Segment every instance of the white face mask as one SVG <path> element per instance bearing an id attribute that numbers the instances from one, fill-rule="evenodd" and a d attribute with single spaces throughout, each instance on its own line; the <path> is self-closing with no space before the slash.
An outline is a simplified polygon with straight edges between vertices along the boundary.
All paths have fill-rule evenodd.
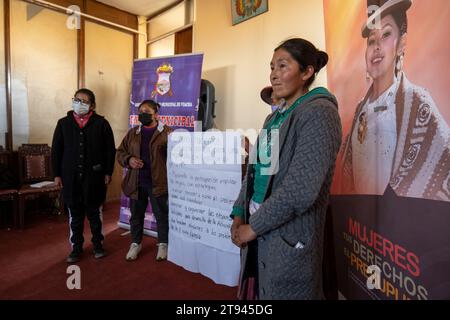
<path id="1" fill-rule="evenodd" d="M 83 103 L 80 101 L 73 100 L 72 105 L 72 107 L 75 113 L 79 115 L 83 115 L 88 114 L 90 105 L 85 103 Z"/>

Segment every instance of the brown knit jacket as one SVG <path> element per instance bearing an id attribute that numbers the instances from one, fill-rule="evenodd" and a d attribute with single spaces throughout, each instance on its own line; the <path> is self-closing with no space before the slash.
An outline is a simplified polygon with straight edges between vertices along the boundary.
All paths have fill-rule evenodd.
<path id="1" fill-rule="evenodd" d="M 158 197 L 168 193 L 167 174 L 166 162 L 167 160 L 167 146 L 168 136 L 173 130 L 169 127 L 159 122 L 157 129 L 153 135 L 149 146 L 150 150 L 152 183 L 153 185 L 152 192 L 154 196 Z M 132 169 L 129 165 L 129 161 L 131 157 L 135 157 L 140 158 L 141 136 L 140 126 L 128 130 L 127 134 L 122 141 L 117 151 L 117 160 L 121 166 L 128 169 L 125 177 L 122 182 L 122 189 L 124 194 L 132 199 L 138 199 L 139 169 Z"/>

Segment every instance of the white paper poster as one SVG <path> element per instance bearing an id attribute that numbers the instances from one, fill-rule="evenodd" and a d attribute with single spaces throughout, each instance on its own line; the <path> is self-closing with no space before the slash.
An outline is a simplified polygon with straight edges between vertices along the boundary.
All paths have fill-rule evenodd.
<path id="1" fill-rule="evenodd" d="M 168 157 L 169 219 L 169 260 L 193 272 L 199 272 L 210 278 L 217 283 L 233 286 L 237 285 L 240 261 L 239 256 L 239 248 L 232 244 L 230 237 L 230 229 L 232 221 L 230 217 L 233 204 L 237 197 L 241 187 L 242 168 L 241 153 L 241 134 L 232 132 L 173 132 L 169 138 Z"/>

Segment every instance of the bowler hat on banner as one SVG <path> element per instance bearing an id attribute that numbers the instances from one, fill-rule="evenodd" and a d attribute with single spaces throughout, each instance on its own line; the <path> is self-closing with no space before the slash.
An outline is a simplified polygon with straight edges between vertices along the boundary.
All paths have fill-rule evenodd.
<path id="1" fill-rule="evenodd" d="M 412 4 L 412 0 L 367 0 L 368 16 L 367 21 L 363 24 L 362 29 L 362 34 L 363 38 L 367 38 L 369 36 L 371 28 L 375 23 L 376 19 L 380 19 L 394 12 L 399 11 L 406 11 L 410 8 Z"/>

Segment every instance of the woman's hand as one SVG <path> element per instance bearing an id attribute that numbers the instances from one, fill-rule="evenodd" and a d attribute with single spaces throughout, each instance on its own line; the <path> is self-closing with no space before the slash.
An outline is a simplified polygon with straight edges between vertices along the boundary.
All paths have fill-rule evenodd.
<path id="1" fill-rule="evenodd" d="M 231 235 L 231 239 L 233 243 L 237 246 L 240 246 L 237 244 L 238 236 L 237 231 L 239 227 L 240 226 L 244 223 L 243 219 L 240 217 L 234 217 L 232 225 L 230 231 Z"/>
<path id="2" fill-rule="evenodd" d="M 135 157 L 131 157 L 129 160 L 129 164 L 131 168 L 135 169 L 139 169 L 143 167 L 144 163 L 142 160 Z"/>
<path id="3" fill-rule="evenodd" d="M 243 224 L 238 227 L 237 232 L 237 245 L 239 246 L 246 245 L 246 243 L 256 239 L 257 235 L 251 227 L 250 224 Z"/>

